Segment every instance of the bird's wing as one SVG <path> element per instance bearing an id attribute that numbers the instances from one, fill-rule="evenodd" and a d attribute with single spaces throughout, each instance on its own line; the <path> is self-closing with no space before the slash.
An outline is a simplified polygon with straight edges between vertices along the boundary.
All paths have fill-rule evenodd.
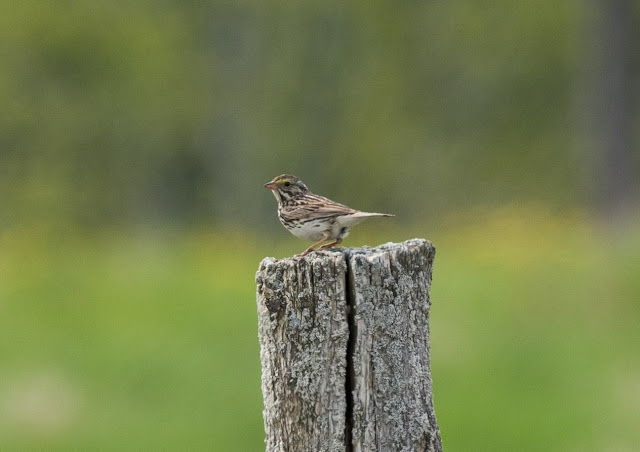
<path id="1" fill-rule="evenodd" d="M 296 206 L 290 206 L 288 210 L 289 215 L 302 216 L 311 219 L 333 217 L 357 213 L 360 212 L 342 204 L 332 201 L 327 198 L 313 194 L 306 194 L 299 201 L 300 204 Z"/>

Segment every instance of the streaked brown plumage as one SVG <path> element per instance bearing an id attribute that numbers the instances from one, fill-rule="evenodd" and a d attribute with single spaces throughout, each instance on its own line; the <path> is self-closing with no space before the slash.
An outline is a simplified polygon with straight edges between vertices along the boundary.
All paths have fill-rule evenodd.
<path id="1" fill-rule="evenodd" d="M 298 237 L 316 242 L 300 254 L 304 256 L 311 252 L 317 246 L 329 241 L 331 241 L 316 249 L 328 249 L 340 243 L 349 233 L 350 228 L 367 218 L 379 216 L 387 217 L 394 216 L 389 214 L 362 212 L 312 193 L 300 179 L 293 175 L 283 174 L 269 182 L 264 186 L 271 190 L 278 202 L 278 217 L 287 230 Z"/>

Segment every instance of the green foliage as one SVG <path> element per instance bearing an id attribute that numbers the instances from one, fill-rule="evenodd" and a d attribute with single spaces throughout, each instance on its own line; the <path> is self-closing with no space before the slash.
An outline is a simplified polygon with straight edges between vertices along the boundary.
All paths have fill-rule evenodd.
<path id="1" fill-rule="evenodd" d="M 158 175 L 174 153 L 189 153 L 189 141 L 206 116 L 206 100 L 202 96 L 206 75 L 190 41 L 187 26 L 178 10 L 158 9 L 140 3 L 26 1 L 3 4 L 4 13 L 0 15 L 0 45 L 5 63 L 0 70 L 0 101 L 6 106 L 0 119 L 4 152 L 0 157 L 2 169 L 3 213 L 4 222 L 37 221 L 73 221 L 88 225 L 131 217 L 131 210 L 143 210 L 150 188 L 159 183 Z"/>
<path id="2" fill-rule="evenodd" d="M 191 222 L 232 220 L 255 226 L 266 210 L 254 192 L 263 182 L 284 171 L 296 174 L 315 188 L 348 201 L 348 197 L 416 219 L 425 211 L 482 202 L 504 202 L 522 198 L 552 200 L 565 204 L 574 201 L 579 167 L 572 150 L 571 101 L 580 59 L 578 36 L 586 6 L 580 4 L 548 5 L 506 2 L 416 2 L 351 5 L 338 2 L 285 4 L 281 2 L 132 2 L 27 0 L 23 2 L 4 2 L 0 8 L 0 101 L 5 107 L 0 115 L 0 204 L 3 223 L 18 224 L 26 221 L 69 222 L 85 226 L 175 220 Z"/>
<path id="3" fill-rule="evenodd" d="M 559 215 L 542 206 L 528 205 L 478 215 L 472 226 L 444 234 L 438 242 L 432 294 L 432 366 L 437 414 L 447 450 L 561 451 L 572 450 L 633 449 L 640 439 L 632 424 L 640 409 L 637 386 L 640 381 L 640 370 L 633 346 L 640 340 L 638 325 L 640 311 L 634 301 L 639 295 L 636 275 L 640 273 L 640 235 L 621 237 L 611 231 L 595 228 L 583 214 Z"/>
<path id="4" fill-rule="evenodd" d="M 2 289 L 0 345 L 0 449 L 9 450 L 40 448 L 44 450 L 211 450 L 254 450 L 262 441 L 260 369 L 256 329 L 253 252 L 241 248 L 242 261 L 233 257 L 239 246 L 219 246 L 218 237 L 199 235 L 172 245 L 167 241 L 128 238 L 117 235 L 92 238 L 67 237 L 53 246 L 44 234 L 18 232 L 5 234 L 2 241 Z"/>

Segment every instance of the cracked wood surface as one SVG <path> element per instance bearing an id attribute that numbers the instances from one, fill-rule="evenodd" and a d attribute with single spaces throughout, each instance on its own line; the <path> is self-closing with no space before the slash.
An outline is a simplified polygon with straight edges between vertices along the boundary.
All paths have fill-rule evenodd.
<path id="1" fill-rule="evenodd" d="M 262 370 L 263 413 L 267 452 L 297 451 L 442 451 L 442 446 L 434 412 L 429 349 L 429 293 L 435 248 L 428 241 L 415 239 L 398 244 L 315 252 L 303 258 L 276 259 L 264 258 L 256 275 L 259 330 Z"/>

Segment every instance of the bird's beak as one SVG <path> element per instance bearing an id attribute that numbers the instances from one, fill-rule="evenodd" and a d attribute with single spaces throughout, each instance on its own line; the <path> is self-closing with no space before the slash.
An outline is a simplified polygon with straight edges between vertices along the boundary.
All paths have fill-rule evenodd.
<path id="1" fill-rule="evenodd" d="M 264 184 L 264 187 L 268 189 L 273 190 L 277 188 L 276 183 L 275 185 L 274 181 L 267 182 L 269 183 Z"/>

